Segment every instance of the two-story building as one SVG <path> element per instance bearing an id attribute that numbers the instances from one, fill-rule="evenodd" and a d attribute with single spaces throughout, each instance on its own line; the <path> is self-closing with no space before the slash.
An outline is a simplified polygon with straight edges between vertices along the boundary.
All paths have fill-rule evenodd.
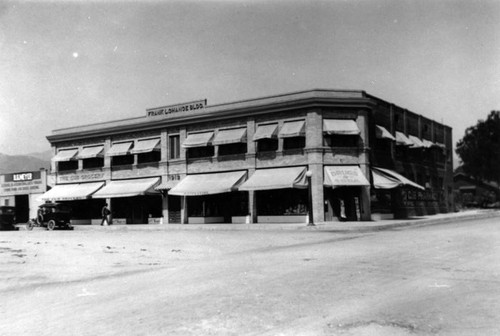
<path id="1" fill-rule="evenodd" d="M 110 205 L 115 223 L 262 223 L 283 222 L 306 223 L 310 211 L 315 222 L 339 220 L 366 220 L 443 212 L 453 210 L 452 187 L 453 180 L 451 128 L 414 113 L 361 91 L 312 90 L 210 106 L 204 100 L 149 109 L 141 117 L 55 130 L 47 137 L 54 151 L 51 172 L 57 185 L 41 197 L 46 200 L 68 202 L 73 207 L 74 223 L 97 223 L 102 205 L 106 202 Z"/>

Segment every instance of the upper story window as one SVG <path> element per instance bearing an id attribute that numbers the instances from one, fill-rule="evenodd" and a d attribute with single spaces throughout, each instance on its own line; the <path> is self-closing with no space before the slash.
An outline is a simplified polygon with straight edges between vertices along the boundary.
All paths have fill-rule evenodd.
<path id="1" fill-rule="evenodd" d="M 259 152 L 274 151 L 278 150 L 278 123 L 273 123 L 271 124 L 264 124 L 258 125 L 256 131 L 252 140 L 257 142 L 257 151 Z"/>
<path id="2" fill-rule="evenodd" d="M 134 156 L 130 152 L 134 141 L 126 141 L 128 142 L 113 143 L 110 149 L 106 155 L 111 156 L 111 166 L 133 165 L 134 161 Z"/>
<path id="3" fill-rule="evenodd" d="M 183 142 L 182 146 L 187 149 L 187 158 L 195 158 L 212 157 L 214 154 L 214 148 L 212 144 L 212 140 L 214 135 L 214 131 L 207 131 L 209 132 L 194 133 L 188 134 L 187 139 Z"/>
<path id="4" fill-rule="evenodd" d="M 323 119 L 323 130 L 325 142 L 327 146 L 334 147 L 357 147 L 359 143 L 359 139 L 360 131 L 355 120 L 349 119 Z"/>
<path id="5" fill-rule="evenodd" d="M 170 135 L 169 138 L 169 159 L 176 159 L 180 158 L 180 136 L 178 135 Z"/>
<path id="6" fill-rule="evenodd" d="M 247 151 L 247 132 L 246 128 L 235 128 L 233 129 L 224 129 L 219 131 L 215 137 L 212 143 L 215 145 L 219 146 L 218 155 L 224 156 L 225 155 L 232 155 L 245 154 Z"/>
<path id="7" fill-rule="evenodd" d="M 137 162 L 138 164 L 155 162 L 159 162 L 161 159 L 161 153 L 160 138 L 154 138 L 152 139 L 146 139 L 137 141 L 134 147 L 131 151 L 131 154 L 137 154 Z"/>
<path id="8" fill-rule="evenodd" d="M 293 121 L 285 122 L 282 128 L 279 133 L 279 137 L 283 139 L 283 150 L 287 150 L 302 149 L 305 147 L 305 120 L 299 120 L 297 121 Z"/>
<path id="9" fill-rule="evenodd" d="M 103 155 L 104 145 L 95 146 L 85 147 L 80 152 L 77 157 L 83 161 L 82 169 L 88 169 L 101 168 L 104 166 L 104 162 Z"/>
<path id="10" fill-rule="evenodd" d="M 57 163 L 57 169 L 58 171 L 62 171 L 77 170 L 78 168 L 78 161 L 76 157 L 78 153 L 78 149 L 61 149 L 63 150 L 59 150 L 57 154 L 52 160 L 53 161 Z"/>

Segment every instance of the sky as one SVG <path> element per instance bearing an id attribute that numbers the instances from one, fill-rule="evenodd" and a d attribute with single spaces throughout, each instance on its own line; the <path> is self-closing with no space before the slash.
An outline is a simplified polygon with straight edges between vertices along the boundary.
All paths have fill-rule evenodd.
<path id="1" fill-rule="evenodd" d="M 4 1 L 0 5 L 0 154 L 18 155 L 49 150 L 50 145 L 46 138 L 55 129 L 143 116 L 148 108 L 206 99 L 210 105 L 317 88 L 360 90 L 452 127 L 454 143 L 463 137 L 465 129 L 486 118 L 490 111 L 500 109 L 500 1 L 363 0 L 301 1 L 236 1 Z"/>

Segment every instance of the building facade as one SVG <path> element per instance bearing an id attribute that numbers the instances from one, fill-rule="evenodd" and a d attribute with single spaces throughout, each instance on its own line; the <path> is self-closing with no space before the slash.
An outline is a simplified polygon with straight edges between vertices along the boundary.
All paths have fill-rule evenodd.
<path id="1" fill-rule="evenodd" d="M 360 91 L 312 90 L 211 106 L 204 100 L 150 109 L 142 117 L 57 130 L 47 137 L 54 151 L 51 170 L 56 186 L 41 197 L 45 200 L 69 202 L 74 210 L 74 222 L 83 224 L 98 223 L 101 208 L 106 202 L 110 205 L 115 223 L 257 223 L 350 220 L 370 220 L 385 217 L 401 217 L 451 211 L 453 207 L 452 186 L 453 180 L 451 128 Z"/>

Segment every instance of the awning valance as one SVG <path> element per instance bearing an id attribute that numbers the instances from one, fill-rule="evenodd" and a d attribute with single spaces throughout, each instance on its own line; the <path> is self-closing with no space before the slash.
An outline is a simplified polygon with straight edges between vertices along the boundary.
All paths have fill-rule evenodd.
<path id="1" fill-rule="evenodd" d="M 422 186 L 408 179 L 400 174 L 388 169 L 383 168 L 373 167 L 371 172 L 376 172 L 382 175 L 382 176 L 398 180 L 401 184 L 402 185 L 406 186 L 410 186 L 419 189 L 424 190 L 426 189 Z"/>
<path id="2" fill-rule="evenodd" d="M 139 140 L 131 151 L 131 154 L 135 154 L 146 153 L 160 150 L 160 139 L 158 138 L 154 138 L 156 139 Z"/>
<path id="3" fill-rule="evenodd" d="M 353 165 L 349 166 L 324 166 L 324 185 L 333 188 L 345 186 L 369 186 L 370 184 L 359 167 Z"/>
<path id="4" fill-rule="evenodd" d="M 412 148 L 425 148 L 425 146 L 423 142 L 417 137 L 413 135 L 409 135 L 409 137 L 408 137 L 412 143 L 411 149 Z"/>
<path id="5" fill-rule="evenodd" d="M 383 173 L 376 170 L 377 169 L 372 169 L 373 185 L 375 189 L 392 189 L 398 187 L 402 185 L 401 181 L 395 178 Z"/>
<path id="6" fill-rule="evenodd" d="M 262 139 L 272 139 L 277 137 L 278 125 L 279 124 L 267 124 L 263 125 L 258 125 L 252 141 L 256 141 Z"/>
<path id="7" fill-rule="evenodd" d="M 284 168 L 258 169 L 238 190 L 266 190 L 292 188 L 307 188 L 306 173 L 306 167 L 287 167 Z"/>
<path id="8" fill-rule="evenodd" d="M 396 131 L 396 144 L 399 145 L 408 146 L 412 146 L 413 144 L 413 143 L 404 133 Z"/>
<path id="9" fill-rule="evenodd" d="M 123 180 L 118 180 L 112 181 L 107 184 L 92 196 L 92 198 L 106 198 L 129 197 L 144 195 L 152 195 L 159 194 L 159 192 L 155 191 L 154 188 L 159 182 L 159 177 L 152 178 L 135 179 Z"/>
<path id="10" fill-rule="evenodd" d="M 130 148 L 132 147 L 133 142 L 129 141 L 131 142 L 113 143 L 110 149 L 107 153 L 108 156 L 117 156 L 126 155 L 130 152 Z"/>
<path id="11" fill-rule="evenodd" d="M 355 120 L 347 119 L 323 119 L 323 132 L 330 135 L 358 135 L 361 133 L 359 129 Z"/>
<path id="12" fill-rule="evenodd" d="M 94 182 L 90 183 L 68 184 L 57 185 L 48 191 L 43 194 L 40 199 L 44 200 L 57 201 L 78 200 L 87 199 L 104 185 L 104 182 Z"/>
<path id="13" fill-rule="evenodd" d="M 394 141 L 396 141 L 396 139 L 387 129 L 382 126 L 378 125 L 376 125 L 376 137 L 379 139 L 386 139 Z"/>
<path id="14" fill-rule="evenodd" d="M 91 158 L 102 157 L 103 155 L 103 151 L 104 147 L 102 144 L 101 146 L 85 147 L 83 149 L 78 155 L 77 158 L 80 159 L 86 159 Z"/>
<path id="15" fill-rule="evenodd" d="M 78 152 L 78 149 L 67 149 L 65 150 L 60 150 L 55 157 L 52 158 L 52 161 L 59 162 L 65 161 L 69 161 L 74 159 Z"/>
<path id="16" fill-rule="evenodd" d="M 205 147 L 209 145 L 213 137 L 214 133 L 213 131 L 208 131 L 210 132 L 196 133 L 189 134 L 185 140 L 182 145 L 185 149 L 186 148 Z"/>
<path id="17" fill-rule="evenodd" d="M 290 137 L 298 137 L 305 136 L 305 121 L 301 120 L 299 121 L 295 121 L 285 122 L 279 133 L 279 137 L 281 138 Z"/>
<path id="18" fill-rule="evenodd" d="M 216 194 L 230 192 L 236 190 L 246 178 L 247 172 L 245 171 L 236 171 L 232 172 L 228 172 L 205 174 L 188 175 L 183 179 L 173 188 L 169 191 L 169 195 L 188 196 L 194 196 Z"/>
<path id="19" fill-rule="evenodd" d="M 247 134 L 246 128 L 238 128 L 236 129 L 230 129 L 220 130 L 215 137 L 212 143 L 214 145 L 220 145 L 246 142 L 246 138 Z"/>

